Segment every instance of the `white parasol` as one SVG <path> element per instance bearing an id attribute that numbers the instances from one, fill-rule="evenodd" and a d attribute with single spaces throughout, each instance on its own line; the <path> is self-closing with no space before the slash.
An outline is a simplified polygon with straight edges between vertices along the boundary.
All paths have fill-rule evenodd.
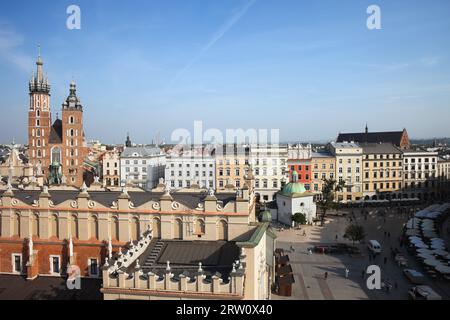
<path id="1" fill-rule="evenodd" d="M 424 264 L 426 264 L 426 265 L 435 267 L 443 264 L 442 263 L 442 262 L 438 260 L 434 259 L 426 259 L 425 261 L 424 259 Z"/>
<path id="2" fill-rule="evenodd" d="M 450 267 L 448 266 L 443 265 L 439 265 L 434 268 L 439 272 L 443 274 L 450 274 Z"/>

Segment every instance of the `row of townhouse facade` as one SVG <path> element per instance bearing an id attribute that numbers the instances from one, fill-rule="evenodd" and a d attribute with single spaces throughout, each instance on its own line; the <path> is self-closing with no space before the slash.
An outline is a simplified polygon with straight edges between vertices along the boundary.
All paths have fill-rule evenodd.
<path id="1" fill-rule="evenodd" d="M 366 143 L 344 142 L 332 142 L 327 145 L 326 149 L 319 152 L 310 152 L 310 146 L 303 147 L 304 153 L 298 152 L 298 146 L 294 147 L 295 152 L 289 152 L 288 166 L 290 174 L 295 170 L 299 175 L 299 181 L 301 173 L 304 177 L 301 182 L 304 183 L 306 189 L 316 194 L 316 199 L 320 197 L 324 179 L 333 179 L 344 183 L 342 190 L 336 193 L 336 200 L 342 202 L 349 202 L 363 200 L 397 199 L 404 198 L 415 198 L 423 200 L 448 196 L 450 172 L 450 160 L 437 157 L 439 153 L 409 149 L 402 149 L 390 143 Z M 296 155 L 298 159 L 292 158 L 292 154 Z"/>
<path id="2" fill-rule="evenodd" d="M 330 142 L 325 149 L 313 151 L 311 145 L 258 146 L 228 145 L 217 147 L 212 150 L 191 150 L 184 152 L 170 151 L 166 154 L 158 147 L 126 147 L 120 156 L 116 151 L 111 151 L 103 157 L 103 186 L 118 186 L 130 183 L 149 190 L 155 187 L 162 177 L 172 189 L 189 188 L 193 186 L 214 190 L 239 189 L 243 186 L 245 177 L 251 170 L 255 178 L 255 192 L 260 201 L 265 202 L 272 201 L 279 190 L 288 182 L 294 170 L 298 176 L 298 181 L 304 185 L 306 190 L 315 194 L 320 200 L 324 179 L 332 179 L 345 182 L 345 186 L 336 196 L 336 200 L 344 202 L 393 198 L 416 198 L 424 200 L 449 192 L 450 160 L 439 157 L 437 152 L 407 149 L 402 149 L 389 143 Z"/>

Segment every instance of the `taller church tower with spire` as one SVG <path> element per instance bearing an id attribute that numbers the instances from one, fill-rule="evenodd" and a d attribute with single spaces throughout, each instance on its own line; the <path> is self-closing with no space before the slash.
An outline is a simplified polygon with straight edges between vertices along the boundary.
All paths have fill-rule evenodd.
<path id="1" fill-rule="evenodd" d="M 72 81 L 70 85 L 69 95 L 62 105 L 62 119 L 57 118 L 52 125 L 50 102 L 50 87 L 48 79 L 43 73 L 43 62 L 40 53 L 37 60 L 37 71 L 32 77 L 29 84 L 30 104 L 28 118 L 29 161 L 34 168 L 35 175 L 42 175 L 47 184 L 66 184 L 79 187 L 83 184 L 84 160 L 88 152 L 83 127 L 83 107 L 76 93 L 76 84 Z"/>
<path id="2" fill-rule="evenodd" d="M 41 174 L 45 177 L 48 173 L 48 168 L 50 164 L 49 159 L 49 154 L 48 137 L 50 136 L 51 128 L 50 92 L 50 85 L 47 76 L 44 76 L 43 69 L 43 62 L 39 51 L 39 54 L 36 62 L 37 70 L 32 76 L 29 83 L 29 103 L 28 120 L 29 162 L 35 169 L 35 174 Z"/>

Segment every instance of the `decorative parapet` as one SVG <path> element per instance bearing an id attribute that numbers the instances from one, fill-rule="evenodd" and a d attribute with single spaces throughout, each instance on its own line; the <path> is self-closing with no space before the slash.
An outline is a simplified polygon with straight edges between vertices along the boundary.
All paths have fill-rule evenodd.
<path id="1" fill-rule="evenodd" d="M 239 299 L 244 298 L 244 285 L 246 270 L 245 254 L 241 254 L 240 259 L 234 262 L 229 276 L 225 279 L 217 272 L 210 277 L 207 277 L 200 261 L 197 271 L 193 273 L 178 269 L 177 271 L 171 266 L 169 260 L 163 274 L 158 274 L 153 271 L 145 273 L 139 264 L 139 254 L 136 255 L 137 262 L 133 268 L 125 267 L 131 265 L 133 257 L 126 255 L 126 259 L 123 258 L 111 265 L 106 262 L 103 268 L 103 288 L 101 292 L 115 294 L 125 293 L 128 295 L 150 296 L 155 295 L 175 295 L 180 294 L 185 296 L 194 295 L 199 295 L 203 297 L 214 297 Z"/>

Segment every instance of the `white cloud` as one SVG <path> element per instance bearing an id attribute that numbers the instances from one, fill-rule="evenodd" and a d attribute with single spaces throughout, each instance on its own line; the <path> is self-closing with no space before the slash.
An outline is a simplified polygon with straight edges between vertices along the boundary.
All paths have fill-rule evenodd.
<path id="1" fill-rule="evenodd" d="M 31 67 L 33 63 L 33 59 L 29 56 L 21 52 L 20 49 L 24 42 L 23 36 L 10 29 L 4 29 L 4 26 L 0 26 L 3 28 L 0 31 L 0 59 L 4 60 L 8 63 L 10 63 L 14 65 L 23 71 L 29 72 Z"/>

